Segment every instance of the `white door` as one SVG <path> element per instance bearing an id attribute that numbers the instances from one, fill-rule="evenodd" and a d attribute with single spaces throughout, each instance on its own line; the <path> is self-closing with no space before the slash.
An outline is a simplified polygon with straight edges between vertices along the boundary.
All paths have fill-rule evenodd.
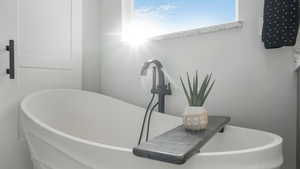
<path id="1" fill-rule="evenodd" d="M 28 150 L 24 142 L 18 139 L 17 135 L 18 131 L 18 106 L 21 99 L 28 93 L 39 90 L 53 88 L 81 88 L 81 0 L 0 0 L 0 168 L 11 169 L 31 169 Z M 9 67 L 9 53 L 4 49 L 9 40 L 15 40 L 15 60 L 16 72 L 15 79 L 10 79 L 5 70 Z"/>
<path id="2" fill-rule="evenodd" d="M 30 163 L 25 161 L 29 161 L 28 153 L 25 149 L 25 145 L 18 142 L 16 133 L 17 129 L 17 115 L 18 93 L 17 81 L 9 79 L 5 72 L 8 67 L 9 61 L 8 52 L 4 49 L 10 39 L 16 39 L 17 23 L 17 0 L 0 0 L 0 137 L 0 168 L 16 168 L 21 169 L 22 166 L 20 164 L 24 165 L 26 168 L 30 167 Z"/>

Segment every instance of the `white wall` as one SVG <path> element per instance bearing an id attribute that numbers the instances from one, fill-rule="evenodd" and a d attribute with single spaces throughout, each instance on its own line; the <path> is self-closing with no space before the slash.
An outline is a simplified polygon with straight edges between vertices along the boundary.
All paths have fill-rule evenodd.
<path id="1" fill-rule="evenodd" d="M 140 106 L 145 106 L 150 96 L 149 91 L 145 91 L 141 84 L 139 74 L 142 63 L 147 59 L 156 58 L 162 61 L 169 74 L 178 84 L 178 79 L 180 75 L 184 75 L 186 71 L 192 72 L 197 69 L 204 74 L 205 73 L 213 72 L 214 77 L 217 81 L 212 94 L 209 98 L 207 106 L 210 114 L 219 115 L 230 115 L 232 118 L 232 124 L 242 126 L 270 131 L 281 135 L 284 139 L 285 169 L 295 169 L 296 159 L 296 110 L 297 106 L 296 99 L 296 76 L 293 71 L 294 67 L 291 48 L 286 48 L 271 50 L 265 50 L 259 36 L 259 19 L 262 15 L 263 7 L 263 0 L 240 0 L 239 7 L 239 18 L 244 21 L 244 27 L 241 29 L 229 30 L 221 32 L 200 35 L 198 36 L 152 42 L 141 48 L 137 49 L 132 49 L 120 41 L 119 33 L 121 30 L 121 0 L 102 0 L 101 17 L 102 23 L 101 50 L 101 92 L 108 95 L 121 99 Z M 173 95 L 167 98 L 167 111 L 172 114 L 181 115 L 186 104 L 184 96 L 180 88 L 176 89 L 173 84 Z M 90 69 L 98 70 L 96 67 Z"/>
<path id="2" fill-rule="evenodd" d="M 99 91 L 100 81 L 100 60 L 99 62 L 100 56 L 100 47 L 102 42 L 100 41 L 101 31 L 101 18 L 100 20 L 101 12 L 101 1 L 97 0 L 83 0 L 83 23 L 82 27 L 83 31 L 83 83 L 83 89 L 93 91 Z"/>

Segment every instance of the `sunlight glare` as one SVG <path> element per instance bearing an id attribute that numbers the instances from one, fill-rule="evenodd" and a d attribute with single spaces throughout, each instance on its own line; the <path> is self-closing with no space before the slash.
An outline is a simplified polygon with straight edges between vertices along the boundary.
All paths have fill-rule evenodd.
<path id="1" fill-rule="evenodd" d="M 124 27 L 122 35 L 122 41 L 126 42 L 127 43 L 131 46 L 136 47 L 141 45 L 145 43 L 152 37 L 159 34 L 160 31 L 156 25 L 156 24 L 149 22 L 143 21 L 145 22 L 139 21 L 134 21 Z"/>

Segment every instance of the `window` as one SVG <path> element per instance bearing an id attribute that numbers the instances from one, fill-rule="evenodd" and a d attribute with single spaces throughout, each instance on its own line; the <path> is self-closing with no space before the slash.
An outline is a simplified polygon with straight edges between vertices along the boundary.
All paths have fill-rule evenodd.
<path id="1" fill-rule="evenodd" d="M 130 25 L 126 29 L 127 32 L 130 31 L 137 36 L 150 37 L 171 33 L 184 31 L 215 25 L 236 21 L 236 0 L 131 0 L 132 5 L 131 10 L 132 13 Z"/>

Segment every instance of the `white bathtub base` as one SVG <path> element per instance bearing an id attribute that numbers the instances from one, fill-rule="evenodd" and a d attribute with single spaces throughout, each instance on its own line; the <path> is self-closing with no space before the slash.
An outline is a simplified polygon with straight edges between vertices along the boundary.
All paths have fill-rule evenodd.
<path id="1" fill-rule="evenodd" d="M 282 149 L 282 140 L 279 136 L 266 132 L 232 126 L 227 126 L 224 133 L 220 133 L 215 136 L 201 149 L 201 153 L 194 156 L 184 165 L 177 165 L 155 161 L 137 157 L 132 154 L 132 149 L 136 144 L 144 109 L 98 94 L 76 90 L 51 90 L 34 94 L 26 98 L 22 103 L 21 107 L 23 112 L 21 116 L 24 134 L 29 146 L 35 169 L 139 169 L 143 168 L 150 169 L 241 169 L 279 169 L 283 162 Z M 180 118 L 158 113 L 154 113 L 152 117 L 151 134 L 151 138 L 183 123 Z M 116 125 L 111 122 L 117 122 Z"/>

